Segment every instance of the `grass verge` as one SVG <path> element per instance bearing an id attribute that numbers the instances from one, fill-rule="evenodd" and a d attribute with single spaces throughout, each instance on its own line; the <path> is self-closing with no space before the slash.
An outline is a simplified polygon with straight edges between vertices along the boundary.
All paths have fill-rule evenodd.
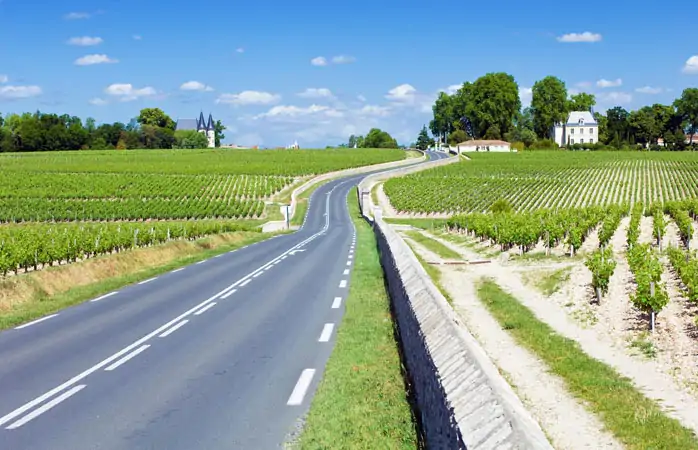
<path id="1" fill-rule="evenodd" d="M 532 312 L 490 280 L 486 280 L 478 286 L 478 296 L 502 327 L 510 333 L 518 343 L 533 352 L 547 364 L 551 371 L 564 381 L 570 393 L 586 403 L 589 410 L 593 412 L 627 449 L 645 450 L 650 449 L 698 449 L 698 441 L 691 431 L 663 413 L 657 403 L 647 398 L 635 388 L 630 380 L 620 375 L 609 366 L 587 355 L 576 342 L 561 336 L 545 323 L 538 320 Z"/>
<path id="2" fill-rule="evenodd" d="M 349 209 L 357 231 L 356 256 L 345 313 L 337 333 L 337 341 L 310 409 L 300 439 L 294 446 L 304 449 L 417 449 L 417 436 L 414 419 L 407 397 L 401 362 L 395 337 L 388 296 L 385 289 L 383 271 L 380 263 L 374 235 L 370 227 L 361 217 L 357 203 L 357 191 L 353 188 L 348 197 Z"/>
<path id="3" fill-rule="evenodd" d="M 526 272 L 523 275 L 525 281 L 532 285 L 542 293 L 547 296 L 550 296 L 559 290 L 570 278 L 572 267 L 564 267 L 564 268 L 552 270 L 542 270 Z"/>
<path id="4" fill-rule="evenodd" d="M 205 237 L 194 241 L 174 241 L 151 247 L 141 248 L 115 254 L 102 256 L 63 266 L 53 267 L 42 270 L 0 280 L 0 330 L 10 328 L 96 297 L 120 288 L 205 259 L 257 242 L 267 239 L 279 233 L 267 233 L 243 231 Z"/>
<path id="5" fill-rule="evenodd" d="M 406 236 L 424 247 L 428 250 L 434 253 L 443 259 L 450 260 L 463 260 L 462 256 L 458 253 L 437 240 L 428 237 L 417 231 L 405 231 Z"/>
<path id="6" fill-rule="evenodd" d="M 407 243 L 408 245 L 419 262 L 433 282 L 434 284 L 451 305 L 453 305 L 453 300 L 449 293 L 444 287 L 442 281 L 442 273 L 438 268 L 433 266 L 424 260 L 414 246 Z"/>

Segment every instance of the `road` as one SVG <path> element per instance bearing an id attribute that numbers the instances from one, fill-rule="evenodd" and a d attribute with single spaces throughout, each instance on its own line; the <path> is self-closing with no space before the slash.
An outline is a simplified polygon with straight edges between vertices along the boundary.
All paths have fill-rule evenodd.
<path id="1" fill-rule="evenodd" d="M 346 195 L 365 175 L 334 180 L 318 188 L 311 198 L 305 223 L 298 232 L 283 235 L 138 283 L 0 334 L 0 449 L 130 449 L 278 449 L 306 411 L 334 344 L 335 331 L 341 320 L 354 258 L 355 232 L 346 207 Z M 431 159 L 441 159 L 445 154 L 429 153 Z"/>

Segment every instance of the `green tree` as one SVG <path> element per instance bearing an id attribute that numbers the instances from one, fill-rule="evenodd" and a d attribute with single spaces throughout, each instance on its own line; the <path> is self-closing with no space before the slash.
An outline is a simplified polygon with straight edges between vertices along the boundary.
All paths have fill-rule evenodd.
<path id="1" fill-rule="evenodd" d="M 145 108 L 141 110 L 137 120 L 139 124 L 152 126 L 174 130 L 175 126 L 175 122 L 159 108 Z"/>
<path id="2" fill-rule="evenodd" d="M 388 133 L 377 128 L 372 128 L 369 132 L 364 139 L 363 144 L 363 148 L 398 148 L 397 141 Z"/>
<path id="3" fill-rule="evenodd" d="M 454 146 L 461 143 L 466 141 L 469 138 L 466 132 L 462 130 L 458 129 L 451 132 L 448 136 L 448 144 Z"/>
<path id="4" fill-rule="evenodd" d="M 612 145 L 617 148 L 621 147 L 622 145 L 631 141 L 631 128 L 628 121 L 630 113 L 626 110 L 619 106 L 617 106 L 606 111 L 606 140 L 601 141 Z"/>
<path id="5" fill-rule="evenodd" d="M 693 136 L 698 130 L 698 88 L 687 88 L 683 90 L 681 97 L 675 100 L 674 104 L 678 116 L 682 119 L 683 125 L 690 135 L 689 144 L 693 144 Z"/>
<path id="6" fill-rule="evenodd" d="M 427 127 L 424 125 L 418 136 L 417 140 L 415 144 L 417 149 L 424 150 L 428 148 L 432 145 L 434 141 L 430 138 L 428 134 Z"/>
<path id="7" fill-rule="evenodd" d="M 470 120 L 477 138 L 486 135 L 496 138 L 501 138 L 503 134 L 508 133 L 513 127 L 514 120 L 521 108 L 518 85 L 513 76 L 502 72 L 497 73 L 489 73 L 477 79 L 466 91 L 465 105 L 466 115 Z"/>
<path id="8" fill-rule="evenodd" d="M 641 144 L 655 144 L 658 138 L 661 134 L 661 126 L 657 122 L 655 112 L 651 106 L 646 106 L 631 112 L 628 117 L 628 122 L 636 141 Z"/>
<path id="9" fill-rule="evenodd" d="M 203 149 L 208 147 L 208 140 L 205 134 L 194 130 L 178 130 L 174 132 L 175 144 L 173 145 L 177 148 L 186 149 Z"/>
<path id="10" fill-rule="evenodd" d="M 224 131 L 227 127 L 224 126 L 220 120 L 217 120 L 214 125 L 215 145 L 215 147 L 219 147 L 221 146 L 221 142 L 224 138 L 225 140 L 225 135 L 223 133 Z M 201 148 L 205 148 L 208 146 L 205 146 Z"/>
<path id="11" fill-rule="evenodd" d="M 363 148 L 363 143 L 364 139 L 363 136 L 357 136 L 352 134 L 349 138 L 348 142 L 349 143 L 345 145 L 350 148 L 354 148 L 355 147 L 359 148 Z"/>
<path id="12" fill-rule="evenodd" d="M 602 114 L 598 112 L 594 112 L 594 117 L 598 125 L 598 143 L 604 143 L 608 142 L 608 122 L 607 117 Z"/>
<path id="13" fill-rule="evenodd" d="M 454 125 L 453 98 L 444 92 L 440 92 L 432 108 L 434 118 L 430 122 L 429 127 L 433 136 L 437 137 L 440 140 L 451 133 L 454 129 Z"/>
<path id="14" fill-rule="evenodd" d="M 592 107 L 596 105 L 596 99 L 594 95 L 582 92 L 578 94 L 571 96 L 568 102 L 567 111 L 590 111 Z"/>
<path id="15" fill-rule="evenodd" d="M 533 125 L 533 116 L 531 108 L 529 107 L 523 109 L 515 118 L 513 130 L 506 134 L 505 132 L 504 139 L 509 142 L 522 142 L 527 148 L 533 145 L 537 138 Z"/>
<path id="16" fill-rule="evenodd" d="M 551 133 L 554 125 L 567 120 L 567 90 L 564 82 L 557 78 L 552 76 L 547 76 L 541 80 L 537 81 L 532 88 L 532 96 L 531 107 L 533 116 L 534 130 L 539 138 L 543 139 L 551 137 Z"/>

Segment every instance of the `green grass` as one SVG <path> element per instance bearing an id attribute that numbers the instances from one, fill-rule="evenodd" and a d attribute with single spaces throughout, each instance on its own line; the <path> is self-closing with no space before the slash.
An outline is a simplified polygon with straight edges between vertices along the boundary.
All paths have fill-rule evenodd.
<path id="1" fill-rule="evenodd" d="M 559 290 L 565 282 L 569 281 L 571 270 L 571 266 L 554 270 L 542 270 L 529 272 L 524 274 L 525 278 L 542 293 L 547 296 L 550 296 Z"/>
<path id="2" fill-rule="evenodd" d="M 423 219 L 415 218 L 411 219 L 399 218 L 385 218 L 384 220 L 386 223 L 399 225 L 410 225 L 417 228 L 428 230 L 442 229 L 446 227 L 447 219 Z"/>
<path id="3" fill-rule="evenodd" d="M 609 366 L 587 355 L 576 342 L 561 336 L 546 324 L 537 319 L 531 311 L 493 282 L 488 280 L 478 286 L 478 296 L 495 318 L 515 339 L 519 344 L 531 351 L 547 364 L 551 371 L 564 381 L 570 393 L 585 403 L 588 409 L 597 415 L 603 423 L 627 449 L 648 450 L 670 449 L 677 450 L 698 449 L 698 441 L 692 432 L 662 412 L 657 403 L 647 398 L 635 388 L 630 380 L 620 375 Z"/>
<path id="4" fill-rule="evenodd" d="M 443 259 L 448 260 L 463 260 L 462 256 L 458 253 L 437 240 L 428 237 L 417 231 L 409 231 L 404 234 L 411 239 L 421 245 L 428 250 L 434 253 Z"/>
<path id="5" fill-rule="evenodd" d="M 345 313 L 337 333 L 337 341 L 314 399 L 299 440 L 294 446 L 307 449 L 416 449 L 418 444 L 415 424 L 408 400 L 390 311 L 389 299 L 384 287 L 384 278 L 372 228 L 361 219 L 354 189 L 348 196 L 349 208 L 357 230 L 356 256 Z"/>
<path id="6" fill-rule="evenodd" d="M 442 275 L 441 271 L 437 268 L 428 263 L 423 259 L 412 245 L 408 244 L 412 250 L 417 259 L 428 275 L 432 280 L 434 284 L 437 288 L 447 300 L 449 304 L 453 304 L 453 300 L 449 293 L 444 287 L 442 281 Z"/>

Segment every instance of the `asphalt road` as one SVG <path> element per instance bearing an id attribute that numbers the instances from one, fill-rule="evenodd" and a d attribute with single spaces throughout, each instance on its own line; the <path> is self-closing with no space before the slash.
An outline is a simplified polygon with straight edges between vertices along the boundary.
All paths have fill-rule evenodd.
<path id="1" fill-rule="evenodd" d="M 334 343 L 335 331 L 341 320 L 353 263 L 355 232 L 346 207 L 346 195 L 366 174 L 329 182 L 317 189 L 311 198 L 304 226 L 293 234 L 279 236 L 125 288 L 0 334 L 0 449 L 70 449 L 279 449 L 307 410 Z M 429 152 L 430 159 L 439 159 L 447 155 Z"/>

